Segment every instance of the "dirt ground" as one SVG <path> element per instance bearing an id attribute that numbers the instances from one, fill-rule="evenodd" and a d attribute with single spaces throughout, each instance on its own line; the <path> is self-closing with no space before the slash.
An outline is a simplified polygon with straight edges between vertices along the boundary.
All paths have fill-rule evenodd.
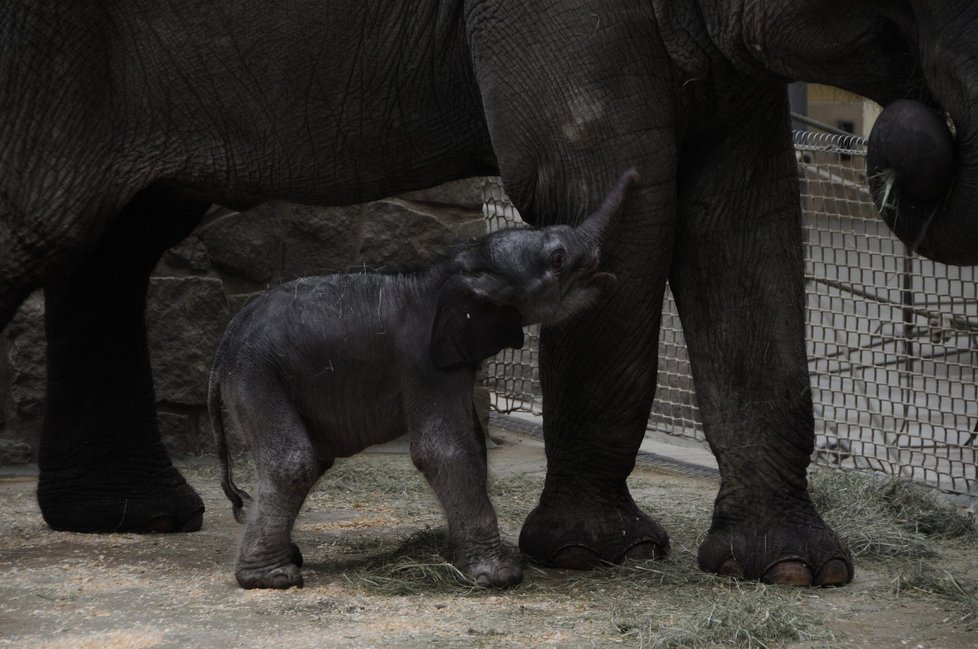
<path id="1" fill-rule="evenodd" d="M 578 573 L 527 566 L 523 585 L 508 591 L 479 590 L 451 580 L 451 571 L 420 549 L 415 532 L 443 527 L 441 511 L 407 457 L 396 449 L 363 454 L 334 468 L 308 499 L 293 536 L 305 555 L 305 588 L 285 591 L 246 591 L 238 587 L 231 572 L 240 530 L 219 487 L 214 457 L 182 464 L 186 476 L 203 497 L 207 508 L 203 531 L 180 535 L 101 535 L 54 532 L 44 527 L 34 499 L 35 479 L 32 475 L 0 474 L 0 646 L 102 649 L 168 647 L 537 647 L 610 647 L 701 646 L 696 636 L 682 635 L 697 618 L 709 629 L 724 626 L 725 607 L 740 600 L 761 601 L 752 621 L 797 620 L 799 632 L 765 637 L 764 629 L 725 641 L 727 646 L 845 647 L 975 649 L 978 645 L 974 617 L 951 601 L 924 592 L 900 590 L 885 563 L 858 563 L 855 582 L 844 589 L 771 588 L 702 576 L 694 569 L 697 536 L 706 531 L 716 480 L 684 476 L 645 465 L 638 466 L 629 481 L 637 502 L 664 522 L 673 537 L 673 556 L 664 562 Z M 506 444 L 489 452 L 494 496 L 506 540 L 515 544 L 520 524 L 539 493 L 546 467 L 541 440 L 496 430 Z M 978 578 L 974 547 L 948 544 L 936 560 L 971 579 Z M 239 484 L 248 488 L 248 470 L 239 472 Z"/>

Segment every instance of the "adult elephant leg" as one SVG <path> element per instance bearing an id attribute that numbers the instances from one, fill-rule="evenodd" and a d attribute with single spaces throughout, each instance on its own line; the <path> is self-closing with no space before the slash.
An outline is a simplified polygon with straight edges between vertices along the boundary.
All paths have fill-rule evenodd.
<path id="1" fill-rule="evenodd" d="M 853 572 L 849 550 L 817 514 L 807 491 L 806 471 L 814 443 L 812 403 L 805 348 L 803 262 L 798 183 L 783 93 L 777 87 L 765 95 L 745 93 L 754 98 L 745 121 L 730 123 L 723 137 L 704 137 L 708 144 L 687 149 L 680 171 L 679 222 L 671 284 L 682 321 L 706 435 L 719 464 L 721 483 L 709 533 L 699 549 L 699 563 L 704 570 L 771 582 L 804 585 L 841 585 L 851 580 Z M 771 115 L 779 115 L 778 128 L 772 128 Z"/>
<path id="2" fill-rule="evenodd" d="M 557 566 L 584 568 L 606 561 L 662 556 L 669 548 L 664 530 L 636 507 L 626 485 L 649 415 L 656 373 L 657 331 L 671 251 L 675 214 L 676 114 L 672 76 L 661 73 L 672 65 L 656 28 L 650 3 L 597 3 L 585 1 L 535 4 L 529 11 L 524 1 L 495 0 L 471 4 L 466 13 L 473 62 L 499 167 L 508 193 L 524 217 L 535 224 L 576 223 L 593 210 L 623 171 L 635 166 L 643 181 L 632 189 L 602 251 L 602 267 L 618 276 L 619 288 L 600 306 L 543 332 L 541 359 L 548 478 L 538 505 L 524 522 L 519 546 L 528 555 Z M 499 18 L 520 14 L 520 22 Z"/>
<path id="3" fill-rule="evenodd" d="M 209 206 L 202 202 L 177 200 L 161 189 L 150 188 L 137 195 L 108 226 L 93 253 L 69 276 L 49 282 L 45 289 L 45 322 L 48 345 L 48 387 L 39 454 L 38 499 L 44 520 L 54 529 L 76 531 L 195 531 L 202 525 L 203 502 L 173 466 L 160 440 L 144 320 L 145 301 L 149 275 L 164 251 L 189 234 Z"/>
<path id="4" fill-rule="evenodd" d="M 669 539 L 664 529 L 639 509 L 630 495 L 626 482 L 645 432 L 655 384 L 657 338 L 664 282 L 648 282 L 618 294 L 600 307 L 600 311 L 543 332 L 540 362 L 545 407 L 544 428 L 548 473 L 539 504 L 525 521 L 520 538 L 520 548 L 526 554 L 561 568 L 589 568 L 605 562 L 620 563 L 627 559 L 660 558 L 669 552 Z"/>
<path id="5" fill-rule="evenodd" d="M 625 210 L 602 254 L 602 267 L 617 275 L 620 288 L 605 302 L 576 318 L 543 331 L 540 360 L 544 405 L 544 428 L 548 473 L 539 504 L 526 519 L 519 542 L 524 553 L 561 568 L 588 568 L 607 562 L 617 563 L 663 557 L 669 552 L 669 541 L 665 530 L 637 507 L 626 484 L 645 432 L 656 382 L 658 334 L 672 239 L 671 219 L 663 217 L 673 206 L 671 185 L 645 187 L 629 196 Z"/>

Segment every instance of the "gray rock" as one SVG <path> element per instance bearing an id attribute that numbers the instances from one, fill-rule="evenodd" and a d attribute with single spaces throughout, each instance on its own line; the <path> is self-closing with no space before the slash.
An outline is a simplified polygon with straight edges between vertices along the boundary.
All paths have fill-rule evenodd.
<path id="1" fill-rule="evenodd" d="M 488 233 L 487 222 L 481 213 L 468 220 L 461 220 L 455 223 L 453 228 L 456 240 L 464 240 L 478 238 Z"/>
<path id="2" fill-rule="evenodd" d="M 402 194 L 397 197 L 414 202 L 456 206 L 481 213 L 483 205 L 483 181 L 482 177 L 476 177 L 449 182 L 430 188 Z"/>
<path id="3" fill-rule="evenodd" d="M 430 214 L 412 209 L 396 201 L 381 201 L 367 205 L 360 250 L 361 260 L 367 267 L 379 269 L 420 265 L 429 261 L 458 239 L 455 233 Z"/>
<path id="4" fill-rule="evenodd" d="M 207 248 L 201 239 L 194 235 L 192 235 L 164 254 L 164 261 L 172 267 L 186 269 L 198 272 L 205 272 L 211 268 L 211 262 Z"/>
<path id="5" fill-rule="evenodd" d="M 209 414 L 206 407 L 197 411 L 196 428 L 197 454 L 211 454 L 216 453 L 216 449 L 213 430 Z M 235 431 L 228 430 L 229 445 L 234 440 L 239 439 L 241 435 L 235 435 Z"/>
<path id="6" fill-rule="evenodd" d="M 23 465 L 29 463 L 31 458 L 31 448 L 28 444 L 11 440 L 4 439 L 0 439 L 0 466 Z"/>
<path id="7" fill-rule="evenodd" d="M 255 291 L 253 292 L 232 294 L 227 296 L 227 299 L 231 316 L 232 317 L 252 299 L 264 293 L 264 291 Z"/>
<path id="8" fill-rule="evenodd" d="M 290 205 L 291 214 L 286 236 L 283 263 L 283 280 L 304 276 L 317 275 L 345 270 L 357 262 L 358 258 L 364 207 L 359 205 L 341 207 L 319 208 L 301 205 Z"/>
<path id="9" fill-rule="evenodd" d="M 158 411 L 157 418 L 162 442 L 172 456 L 184 456 L 196 454 L 196 437 L 191 418 L 187 414 Z"/>
<path id="10" fill-rule="evenodd" d="M 229 311 L 220 280 L 201 277 L 151 278 L 146 313 L 147 328 L 157 401 L 188 405 L 206 404 L 208 376 L 215 348 L 229 319 Z"/>
<path id="11" fill-rule="evenodd" d="M 19 415 L 36 416 L 41 415 L 46 389 L 46 343 L 44 333 L 44 303 L 42 291 L 36 291 L 23 303 L 15 316 L 5 330 L 7 341 L 7 363 L 10 375 L 10 396 L 16 411 Z"/>
<path id="12" fill-rule="evenodd" d="M 158 414 L 158 418 L 162 441 L 172 456 L 199 456 L 205 454 L 212 454 L 216 452 L 210 420 L 205 405 L 182 411 L 172 411 L 161 408 Z"/>
<path id="13" fill-rule="evenodd" d="M 275 278 L 280 268 L 281 250 L 286 223 L 290 220 L 290 207 L 287 203 L 265 203 L 245 212 L 227 214 L 199 229 L 196 234 L 203 242 L 212 261 L 217 267 L 229 273 L 261 283 L 269 282 Z"/>

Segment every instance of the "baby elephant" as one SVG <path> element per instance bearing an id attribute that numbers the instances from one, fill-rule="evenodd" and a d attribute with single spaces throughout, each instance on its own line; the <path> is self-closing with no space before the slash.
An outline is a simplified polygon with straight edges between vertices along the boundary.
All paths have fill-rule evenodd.
<path id="1" fill-rule="evenodd" d="M 636 172 L 631 169 L 621 177 L 597 212 L 576 228 L 565 226 L 500 231 L 462 245 L 450 257 L 418 272 L 337 274 L 297 279 L 271 290 L 247 304 L 231 322 L 217 350 L 210 380 L 209 406 L 222 470 L 222 486 L 240 522 L 246 493 L 232 483 L 224 423 L 225 412 L 248 443 L 258 472 L 255 511 L 249 511 L 234 574 L 244 588 L 285 588 L 302 585 L 300 551 L 290 540 L 293 523 L 309 490 L 336 459 L 409 433 L 411 459 L 427 480 L 445 509 L 455 566 L 484 585 L 512 586 L 523 579 L 518 564 L 503 554 L 495 512 L 488 498 L 485 439 L 471 402 L 477 366 L 503 348 L 523 346 L 522 325 L 556 322 L 589 306 L 617 280 L 598 270 L 599 248 Z"/>

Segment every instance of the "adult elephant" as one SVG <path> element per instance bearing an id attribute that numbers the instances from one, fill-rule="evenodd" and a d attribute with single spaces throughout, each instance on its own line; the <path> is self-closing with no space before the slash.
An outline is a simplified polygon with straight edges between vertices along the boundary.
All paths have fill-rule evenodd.
<path id="1" fill-rule="evenodd" d="M 967 223 L 976 187 L 974 134 L 978 8 L 968 0 L 799 0 L 624 0 L 282 1 L 126 2 L 7 0 L 0 9 L 0 325 L 35 286 L 46 287 L 50 390 L 40 452 L 39 503 L 51 527 L 75 530 L 192 530 L 201 526 L 202 502 L 170 463 L 156 428 L 142 313 L 148 273 L 163 250 L 188 234 L 211 203 L 240 207 L 271 198 L 322 204 L 356 203 L 469 175 L 501 173 L 509 194 L 526 219 L 538 224 L 581 220 L 623 170 L 634 165 L 643 175 L 611 236 L 605 263 L 621 284 L 601 310 L 545 331 L 542 355 L 548 471 L 545 489 L 520 534 L 523 551 L 555 565 L 575 567 L 661 555 L 669 549 L 666 533 L 634 505 L 626 486 L 653 398 L 660 304 L 669 278 L 682 319 L 707 436 L 723 475 L 711 526 L 698 555 L 703 569 L 775 582 L 833 585 L 849 582 L 854 571 L 848 550 L 815 512 L 804 476 L 813 444 L 813 416 L 804 345 L 801 228 L 785 86 L 790 79 L 832 83 L 885 103 L 908 96 L 947 109 L 958 127 L 955 189 L 930 200 L 948 226 L 905 234 L 935 258 L 970 264 L 978 260 L 975 226 Z"/>

